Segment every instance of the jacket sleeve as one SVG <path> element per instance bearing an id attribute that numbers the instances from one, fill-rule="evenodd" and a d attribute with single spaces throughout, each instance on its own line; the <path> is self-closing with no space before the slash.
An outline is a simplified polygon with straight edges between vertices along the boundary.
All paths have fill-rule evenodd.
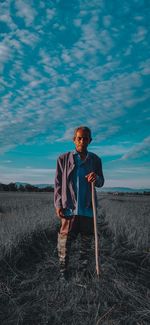
<path id="1" fill-rule="evenodd" d="M 104 184 L 104 178 L 102 168 L 102 162 L 101 160 L 97 155 L 96 159 L 97 157 L 95 164 L 96 169 L 95 170 L 96 175 L 97 173 L 97 178 L 95 184 L 96 187 L 102 187 Z"/>
<path id="2" fill-rule="evenodd" d="M 55 179 L 54 188 L 54 204 L 55 208 L 59 208 L 62 207 L 62 168 L 60 158 L 58 158 L 57 163 Z"/>

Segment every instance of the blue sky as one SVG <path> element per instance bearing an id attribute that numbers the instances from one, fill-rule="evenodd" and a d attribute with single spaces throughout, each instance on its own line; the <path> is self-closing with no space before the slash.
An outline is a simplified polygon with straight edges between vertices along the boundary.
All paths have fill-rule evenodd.
<path id="1" fill-rule="evenodd" d="M 86 125 L 91 128 L 93 140 L 89 147 L 89 151 L 96 152 L 102 159 L 105 180 L 105 186 L 127 186 L 137 188 L 150 188 L 149 170 L 150 124 L 149 106 L 150 64 L 150 44 L 149 40 L 150 2 L 146 0 L 60 0 L 48 1 L 6 0 L 0 2 L 0 146 L 0 182 L 6 183 L 19 181 L 33 183 L 53 183 L 57 157 L 62 153 L 74 149 L 72 138 L 74 128 L 80 125 Z"/>

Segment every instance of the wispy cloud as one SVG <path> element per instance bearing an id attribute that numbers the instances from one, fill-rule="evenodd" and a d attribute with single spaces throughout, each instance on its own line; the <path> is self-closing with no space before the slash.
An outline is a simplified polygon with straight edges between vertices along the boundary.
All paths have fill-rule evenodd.
<path id="1" fill-rule="evenodd" d="M 4 67 L 5 61 L 6 63 L 9 59 L 10 57 L 10 50 L 8 46 L 6 44 L 2 43 L 0 45 L 0 69 L 2 72 Z"/>
<path id="2" fill-rule="evenodd" d="M 147 35 L 148 31 L 147 29 L 142 26 L 139 26 L 136 33 L 135 34 L 134 36 L 133 34 L 133 41 L 136 43 L 138 43 L 144 40 L 145 40 L 145 36 Z"/>
<path id="3" fill-rule="evenodd" d="M 26 26 L 30 26 L 34 21 L 35 15 L 36 17 L 36 12 L 32 5 L 31 6 L 31 2 L 29 3 L 28 1 L 18 0 L 15 2 L 16 10 L 16 15 L 24 19 Z"/>
<path id="4" fill-rule="evenodd" d="M 23 168 L 13 168 L 2 166 L 0 168 L 0 182 L 4 183 L 15 182 L 25 182 L 34 184 L 43 183 L 50 183 L 54 181 L 55 169 L 51 169 L 27 168 L 29 167 Z"/>
<path id="5" fill-rule="evenodd" d="M 2 162 L 8 164 L 12 163 L 12 160 L 5 160 Z"/>
<path id="6" fill-rule="evenodd" d="M 106 170 L 106 166 L 104 166 L 105 184 L 106 188 L 108 186 L 112 187 L 117 186 L 125 187 L 140 188 L 150 188 L 150 180 L 148 176 L 150 171 L 150 170 L 149 166 L 143 166 L 145 165 L 139 166 L 135 166 L 137 165 L 132 166 L 130 163 L 127 167 L 127 165 L 120 166 L 119 162 L 118 161 L 114 161 L 114 163 L 108 163 L 108 167 Z"/>
<path id="7" fill-rule="evenodd" d="M 122 156 L 121 160 L 133 159 L 139 158 L 147 155 L 150 155 L 150 136 L 148 137 L 146 137 L 142 142 L 137 144 L 138 145 L 133 146 L 131 150 Z"/>
<path id="8" fill-rule="evenodd" d="M 114 156 L 119 156 L 128 152 L 128 147 L 126 145 L 122 145 L 118 144 L 116 145 L 112 145 L 98 146 L 90 145 L 89 150 L 90 151 L 92 151 L 99 155 L 103 157 L 105 156 L 109 157 Z"/>
<path id="9" fill-rule="evenodd" d="M 150 183 L 148 179 L 146 178 L 139 179 L 130 177 L 131 178 L 126 179 L 120 178 L 122 179 L 110 179 L 112 178 L 106 179 L 105 183 L 105 187 L 128 187 L 137 189 L 148 188 L 149 190 L 150 184 Z"/>

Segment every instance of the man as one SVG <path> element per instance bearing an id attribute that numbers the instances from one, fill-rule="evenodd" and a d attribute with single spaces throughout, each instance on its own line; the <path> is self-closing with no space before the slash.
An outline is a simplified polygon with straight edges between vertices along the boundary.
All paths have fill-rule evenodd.
<path id="1" fill-rule="evenodd" d="M 80 264 L 85 271 L 87 268 L 89 256 L 94 230 L 91 191 L 91 183 L 94 182 L 96 187 L 102 187 L 104 183 L 101 160 L 96 154 L 87 151 L 87 147 L 92 142 L 91 131 L 87 126 L 80 126 L 75 129 L 73 139 L 75 146 L 75 150 L 63 154 L 58 158 L 55 178 L 54 199 L 54 203 L 56 211 L 56 215 L 60 218 L 61 223 L 60 230 L 58 234 L 58 240 L 57 244 L 60 267 L 60 276 L 62 280 L 67 279 L 67 271 L 71 241 L 76 238 L 79 233 L 81 237 Z"/>

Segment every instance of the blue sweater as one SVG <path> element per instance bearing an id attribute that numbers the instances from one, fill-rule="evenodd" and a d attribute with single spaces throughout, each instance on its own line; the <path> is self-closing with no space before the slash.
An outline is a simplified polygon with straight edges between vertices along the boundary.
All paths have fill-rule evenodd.
<path id="1" fill-rule="evenodd" d="M 93 211 L 92 207 L 86 207 L 85 203 L 86 201 L 86 193 L 88 189 L 88 183 L 86 178 L 84 177 L 87 175 L 86 160 L 88 156 L 88 152 L 87 155 L 87 157 L 83 161 L 80 157 L 80 156 L 76 150 L 74 152 L 73 150 L 75 165 L 73 176 L 73 179 L 74 187 L 77 199 L 76 205 L 75 209 L 64 209 L 64 214 L 65 216 L 78 215 L 90 217 L 94 216 L 93 215 Z"/>

